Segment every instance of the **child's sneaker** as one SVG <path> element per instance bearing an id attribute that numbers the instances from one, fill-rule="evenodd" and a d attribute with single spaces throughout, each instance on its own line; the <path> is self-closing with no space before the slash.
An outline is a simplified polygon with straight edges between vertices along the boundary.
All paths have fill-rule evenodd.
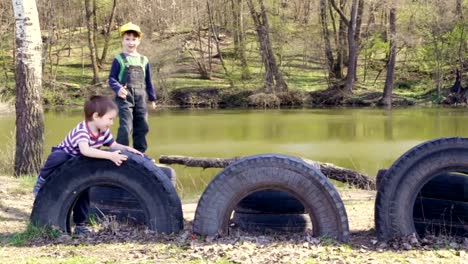
<path id="1" fill-rule="evenodd" d="M 76 225 L 74 230 L 74 234 L 77 235 L 84 235 L 91 234 L 92 232 L 87 226 L 83 224 L 78 224 L 80 225 Z"/>

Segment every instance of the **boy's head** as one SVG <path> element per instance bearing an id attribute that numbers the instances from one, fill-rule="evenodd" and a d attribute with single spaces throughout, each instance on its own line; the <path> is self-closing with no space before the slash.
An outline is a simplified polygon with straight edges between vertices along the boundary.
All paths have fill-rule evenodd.
<path id="1" fill-rule="evenodd" d="M 130 22 L 120 27 L 120 31 L 122 38 L 122 45 L 124 49 L 127 53 L 134 53 L 139 45 L 140 44 L 142 32 L 138 26 Z"/>
<path id="2" fill-rule="evenodd" d="M 84 105 L 85 120 L 88 121 L 94 121 L 95 117 L 101 118 L 106 114 L 114 110 L 117 114 L 118 109 L 117 106 L 113 100 L 108 97 L 104 96 L 93 96 L 88 99 Z"/>
<path id="3" fill-rule="evenodd" d="M 125 24 L 120 27 L 120 32 L 122 37 L 123 37 L 127 34 L 131 35 L 138 38 L 141 38 L 142 34 L 142 33 L 139 26 L 130 22 L 126 24 Z"/>

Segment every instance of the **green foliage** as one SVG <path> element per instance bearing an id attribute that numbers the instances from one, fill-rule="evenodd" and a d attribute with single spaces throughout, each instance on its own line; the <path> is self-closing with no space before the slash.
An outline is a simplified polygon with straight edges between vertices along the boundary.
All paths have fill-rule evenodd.
<path id="1" fill-rule="evenodd" d="M 166 94 L 175 89 L 186 88 L 231 88 L 247 90 L 254 90 L 263 87 L 264 68 L 259 52 L 256 33 L 248 9 L 244 10 L 244 17 L 246 37 L 246 52 L 248 68 L 242 68 L 239 59 L 234 56 L 234 44 L 232 38 L 232 18 L 227 16 L 223 22 L 217 21 L 221 10 L 215 0 L 213 10 L 216 24 L 223 33 L 221 48 L 229 76 L 224 73 L 219 60 L 213 58 L 213 71 L 211 80 L 201 79 L 195 68 L 193 59 L 183 52 L 181 47 L 185 41 L 195 39 L 190 25 L 186 23 L 192 12 L 191 7 L 181 6 L 182 14 L 190 14 L 185 21 L 171 21 L 178 18 L 177 11 L 170 17 L 161 18 L 167 23 L 167 28 L 152 20 L 150 16 L 134 17 L 133 12 L 139 12 L 139 3 L 132 6 L 125 2 L 121 8 L 129 14 L 118 13 L 118 18 L 128 21 L 133 16 L 135 23 L 140 23 L 145 32 L 139 51 L 149 57 L 153 67 L 154 81 L 158 90 Z M 454 69 L 466 55 L 457 53 L 459 45 L 467 42 L 466 22 L 458 21 L 453 15 L 452 4 L 448 5 L 440 1 L 408 1 L 400 4 L 398 11 L 398 53 L 396 79 L 417 76 L 424 83 L 435 78 L 435 71 L 444 77 Z M 281 72 L 290 89 L 313 91 L 327 88 L 329 83 L 323 50 L 323 41 L 321 33 L 321 26 L 316 18 L 317 10 L 313 8 L 306 13 L 301 10 L 305 6 L 301 3 L 271 1 L 264 1 L 267 10 L 273 51 Z M 87 95 L 92 77 L 86 31 L 75 21 L 81 21 L 82 17 L 72 16 L 64 22 L 69 29 L 59 28 L 61 37 L 51 47 L 47 54 L 43 75 L 44 101 L 45 105 L 66 105 L 82 101 Z M 376 21 L 367 29 L 364 23 L 358 70 L 359 86 L 374 90 L 382 90 L 385 76 L 384 71 L 389 44 L 384 37 L 385 25 L 383 17 L 376 17 Z M 6 69 L 5 74 L 0 74 L 0 97 L 10 98 L 15 95 L 14 73 L 14 62 L 11 54 L 12 42 L 6 41 L 0 48 L 0 67 Z M 118 30 L 113 28 L 107 60 L 102 64 L 100 77 L 105 86 L 112 56 L 122 50 Z M 97 1 L 97 18 L 100 32 L 106 24 L 113 0 Z M 401 85 L 400 90 L 416 92 L 422 92 L 428 90 L 417 83 L 408 82 Z M 68 11 L 67 7 L 81 8 L 80 2 L 73 2 L 57 9 L 57 16 L 60 20 Z M 101 55 L 104 39 L 102 34 L 97 34 L 98 55 Z M 199 16 L 203 28 L 207 22 L 204 12 L 200 10 Z M 247 70 L 252 76 L 247 80 L 242 78 Z M 336 44 L 332 38 L 335 60 L 336 58 Z M 147 12 L 160 12 L 156 7 Z M 329 29 L 334 29 L 329 20 Z M 44 29 L 43 35 L 47 33 L 48 29 Z M 362 78 L 365 71 L 367 78 Z"/>
<path id="2" fill-rule="evenodd" d="M 28 224 L 27 229 L 22 233 L 14 234 L 10 239 L 10 243 L 8 244 L 11 244 L 15 246 L 23 246 L 29 241 L 36 239 L 55 239 L 59 237 L 61 233 L 59 230 L 48 227 L 38 227 L 32 224 Z"/>

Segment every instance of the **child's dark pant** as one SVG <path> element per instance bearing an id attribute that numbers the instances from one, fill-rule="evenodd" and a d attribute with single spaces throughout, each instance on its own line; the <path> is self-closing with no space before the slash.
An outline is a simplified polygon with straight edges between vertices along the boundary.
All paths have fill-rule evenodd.
<path id="1" fill-rule="evenodd" d="M 67 153 L 60 149 L 53 147 L 51 153 L 48 157 L 44 165 L 41 169 L 38 177 L 42 177 L 45 181 L 53 171 L 62 165 L 67 161 L 73 157 Z M 88 214 L 90 201 L 89 198 L 89 190 L 85 190 L 78 199 L 73 209 L 73 220 L 75 224 L 82 224 L 86 221 Z"/>
<path id="2" fill-rule="evenodd" d="M 120 123 L 116 141 L 120 144 L 128 146 L 129 142 L 130 134 L 132 134 L 134 148 L 144 153 L 147 149 L 147 143 L 146 136 L 149 130 L 147 119 L 146 91 L 142 88 L 129 88 L 128 94 L 126 99 L 118 97 L 115 99 L 119 108 L 119 121 Z"/>

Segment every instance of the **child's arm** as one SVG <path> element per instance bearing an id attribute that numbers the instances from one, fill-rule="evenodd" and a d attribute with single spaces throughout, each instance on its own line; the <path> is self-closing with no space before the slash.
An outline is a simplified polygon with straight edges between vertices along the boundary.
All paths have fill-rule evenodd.
<path id="1" fill-rule="evenodd" d="M 114 150 L 118 150 L 131 152 L 139 155 L 144 156 L 144 154 L 137 150 L 131 147 L 120 144 L 114 141 L 110 146 L 111 149 Z"/>
<path id="2" fill-rule="evenodd" d="M 151 71 L 150 64 L 149 61 L 146 65 L 145 72 L 145 78 L 146 88 L 148 96 L 149 101 L 152 103 L 152 108 L 155 109 L 156 107 L 156 102 L 155 104 L 156 98 L 156 97 L 154 89 L 151 78 Z"/>
<path id="3" fill-rule="evenodd" d="M 121 154 L 120 155 L 120 150 L 110 152 L 90 147 L 88 142 L 83 141 L 78 143 L 79 148 L 82 155 L 93 158 L 106 159 L 110 160 L 116 164 L 117 166 L 121 165 L 123 161 L 127 160 L 128 156 Z"/>
<path id="4" fill-rule="evenodd" d="M 120 64 L 118 60 L 114 58 L 109 75 L 108 83 L 117 96 L 121 97 L 121 98 L 125 99 L 127 94 L 126 86 L 119 83 L 118 78 L 118 77 L 120 70 Z"/>

